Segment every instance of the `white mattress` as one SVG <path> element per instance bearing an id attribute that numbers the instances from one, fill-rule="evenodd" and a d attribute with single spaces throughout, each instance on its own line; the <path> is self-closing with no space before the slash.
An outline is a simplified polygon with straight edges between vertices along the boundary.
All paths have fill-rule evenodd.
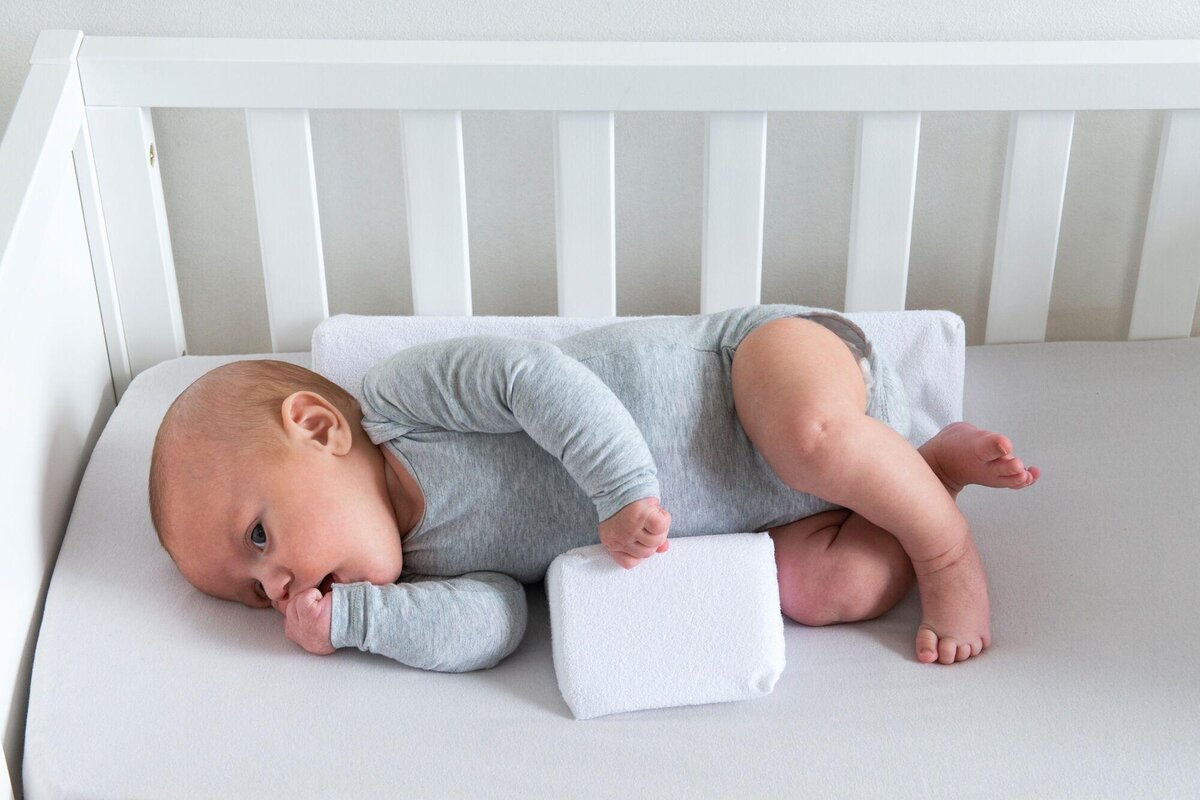
<path id="1" fill-rule="evenodd" d="M 170 400 L 201 372 L 237 357 L 184 357 L 138 375 L 100 438 L 85 474 L 51 585 L 34 664 L 24 763 L 26 796 L 156 797 L 263 793 L 294 796 L 567 796 L 978 797 L 1152 797 L 1200 795 L 1200 547 L 1196 506 L 1200 484 L 1200 339 L 1125 343 L 1061 343 L 968 347 L 964 415 L 970 422 L 1009 434 L 1026 463 L 1043 469 L 1040 483 L 1021 492 L 970 487 L 959 496 L 989 573 L 994 645 L 979 657 L 951 666 L 918 664 L 911 645 L 920 614 L 916 590 L 884 617 L 864 623 L 810 629 L 785 619 L 787 665 L 772 694 L 749 701 L 626 713 L 587 721 L 574 721 L 555 684 L 543 585 L 528 585 L 530 617 L 526 638 L 515 653 L 492 670 L 461 674 L 427 673 L 355 650 L 314 657 L 284 638 L 279 615 L 209 598 L 186 584 L 156 542 L 145 501 L 148 460 L 157 425 Z M 273 357 L 308 363 L 303 354 Z"/>

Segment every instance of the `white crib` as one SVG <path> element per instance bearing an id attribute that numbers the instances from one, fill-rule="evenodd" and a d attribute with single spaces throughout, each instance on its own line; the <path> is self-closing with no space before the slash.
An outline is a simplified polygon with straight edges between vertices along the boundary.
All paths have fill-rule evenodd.
<path id="1" fill-rule="evenodd" d="M 1192 331 L 1200 269 L 1200 41 L 734 43 L 308 41 L 100 37 L 44 30 L 0 151 L 0 360 L 5 370 L 3 480 L 9 523 L 0 549 L 4 604 L 0 660 L 5 755 L 16 793 L 43 796 L 221 795 L 271 788 L 307 795 L 398 791 L 410 794 L 780 796 L 1195 796 L 1200 794 L 1200 630 L 1196 601 L 1200 356 Z M 760 302 L 767 125 L 769 111 L 860 111 L 845 311 L 904 310 L 921 111 L 1012 110 L 984 347 L 968 347 L 965 419 L 1010 434 L 1046 474 L 1038 493 L 965 492 L 960 499 L 990 572 L 995 647 L 981 658 L 943 670 L 911 659 L 915 595 L 881 618 L 852 627 L 788 628 L 788 667 L 773 696 L 749 703 L 664 710 L 575 724 L 555 693 L 544 610 L 532 592 L 529 642 L 494 670 L 457 677 L 419 672 L 349 656 L 340 672 L 282 642 L 256 654 L 221 652 L 260 679 L 280 671 L 320 700 L 302 707 L 268 691 L 245 716 L 244 743 L 204 715 L 145 725 L 171 711 L 155 683 L 133 676 L 101 683 L 34 662 L 35 645 L 75 653 L 79 675 L 106 673 L 104 650 L 65 650 L 62 618 L 105 602 L 106 583 L 88 578 L 88 562 L 127 546 L 169 565 L 154 539 L 143 492 L 124 495 L 105 479 L 117 461 L 147 466 L 153 432 L 172 394 L 226 357 L 188 357 L 150 115 L 151 107 L 245 108 L 273 352 L 305 364 L 313 329 L 328 313 L 308 109 L 383 109 L 401 112 L 414 311 L 421 316 L 472 314 L 460 112 L 467 110 L 554 110 L 559 315 L 615 316 L 614 111 L 707 111 L 701 313 Z M 1044 342 L 1075 110 L 1166 109 L 1128 342 Z M 155 660 L 175 646 L 122 621 L 111 632 L 131 659 Z M 360 749 L 384 734 L 372 712 L 396 721 L 393 765 L 364 759 Z M 99 533 L 105 503 L 129 508 L 135 530 Z M 335 756 L 302 745 L 317 724 L 336 722 Z M 123 395 L 140 387 L 137 406 L 115 423 Z M 279 624 L 260 615 L 244 629 L 263 636 Z M 230 753 L 259 747 L 270 767 Z M 198 697 L 225 690 L 220 683 L 190 686 Z M 88 466 L 104 431 L 105 464 Z"/>

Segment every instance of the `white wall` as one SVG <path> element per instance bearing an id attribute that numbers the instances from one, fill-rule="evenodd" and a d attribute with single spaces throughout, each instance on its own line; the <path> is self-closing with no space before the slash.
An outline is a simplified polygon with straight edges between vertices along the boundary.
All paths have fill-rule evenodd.
<path id="1" fill-rule="evenodd" d="M 324 38 L 705 41 L 1003 40 L 1200 38 L 1200 5 L 1191 0 L 1088 0 L 1084 2 L 921 0 L 907 2 L 786 0 L 741 4 L 718 0 L 683 2 L 507 0 L 497 3 L 455 0 L 278 2 L 84 2 L 80 0 L 4 0 L 0 7 L 0 126 L 7 125 L 37 33 L 44 28 L 79 28 L 89 34 Z M 190 354 L 269 352 L 269 339 L 242 112 L 163 109 L 153 112 Z M 1122 339 L 1127 333 L 1162 120 L 1161 111 L 1077 113 L 1047 339 Z M 471 112 L 463 118 L 475 314 L 556 314 L 551 113 Z M 967 320 L 969 345 L 983 340 L 1009 115 L 1001 112 L 923 114 L 907 306 L 952 309 Z M 311 117 L 331 313 L 412 313 L 398 119 L 388 112 L 315 112 Z M 699 309 L 703 120 L 701 113 L 624 113 L 616 115 L 618 314 L 696 313 Z M 762 300 L 843 308 L 855 126 L 854 114 L 774 114 L 769 117 Z"/>

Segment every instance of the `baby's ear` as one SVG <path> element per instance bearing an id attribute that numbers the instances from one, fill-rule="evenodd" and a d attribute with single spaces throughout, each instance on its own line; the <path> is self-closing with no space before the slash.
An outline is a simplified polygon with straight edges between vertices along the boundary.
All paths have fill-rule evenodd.
<path id="1" fill-rule="evenodd" d="M 331 450 L 335 455 L 343 455 L 350 451 L 353 441 L 353 436 L 348 422 L 340 410 L 318 393 L 302 390 L 289 395 L 282 403 L 281 411 L 284 428 L 289 437 L 296 437 L 312 441 Z"/>

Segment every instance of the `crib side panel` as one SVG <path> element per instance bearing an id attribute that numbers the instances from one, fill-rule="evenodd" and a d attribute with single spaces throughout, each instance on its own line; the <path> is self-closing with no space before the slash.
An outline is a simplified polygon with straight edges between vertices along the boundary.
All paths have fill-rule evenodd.
<path id="1" fill-rule="evenodd" d="M 1200 108 L 1200 40 L 998 42 L 533 42 L 315 40 L 92 36 L 78 50 L 118 288 L 124 286 L 125 333 L 132 373 L 186 352 L 159 177 L 145 162 L 151 106 L 246 109 L 273 350 L 297 350 L 328 313 L 308 109 L 386 109 L 400 112 L 414 315 L 473 314 L 461 114 L 465 111 L 554 111 L 557 274 L 560 316 L 616 314 L 613 115 L 617 111 L 706 111 L 700 312 L 761 302 L 767 124 L 774 111 L 857 111 L 859 115 L 844 307 L 847 312 L 906 309 L 922 115 L 925 111 L 1012 111 L 1012 120 L 986 325 L 985 344 L 1045 340 L 1076 111 L 1168 109 L 1129 338 L 1189 335 L 1200 281 L 1195 220 Z"/>
<path id="2" fill-rule="evenodd" d="M 0 711 L 5 759 L 18 797 L 29 681 L 47 586 L 82 474 L 95 443 L 116 402 L 73 152 L 81 130 L 83 105 L 73 58 L 79 41 L 59 32 L 39 39 L 32 66 L 0 148 L 0 194 L 6 199 L 0 209 L 0 356 L 5 390 L 0 393 L 0 418 L 5 419 L 5 442 L 0 451 L 0 486 L 4 487 L 5 534 L 0 539 L 0 590 L 4 611 L 0 616 Z"/>

